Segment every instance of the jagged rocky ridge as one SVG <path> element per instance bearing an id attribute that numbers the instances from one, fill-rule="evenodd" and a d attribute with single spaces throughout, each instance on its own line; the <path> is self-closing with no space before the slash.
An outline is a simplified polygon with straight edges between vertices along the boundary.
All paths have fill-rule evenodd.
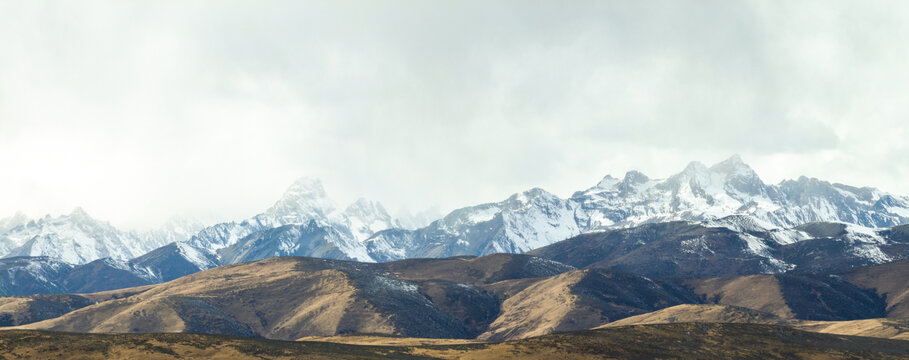
<path id="1" fill-rule="evenodd" d="M 185 243 L 201 252 L 206 252 L 218 258 L 222 265 L 279 256 L 311 256 L 362 261 L 374 261 L 367 251 L 364 241 L 376 231 L 401 227 L 400 223 L 391 217 L 381 204 L 361 198 L 343 210 L 336 207 L 326 194 L 320 181 L 312 178 L 303 178 L 296 181 L 273 206 L 262 213 L 243 221 L 221 223 L 204 229 Z"/>
<path id="2" fill-rule="evenodd" d="M 672 221 L 704 222 L 735 215 L 747 217 L 762 229 L 786 229 L 813 222 L 842 222 L 868 228 L 884 228 L 906 223 L 909 219 L 909 198 L 888 194 L 873 188 L 859 188 L 803 177 L 773 185 L 765 184 L 754 171 L 736 155 L 709 168 L 698 162 L 691 163 L 680 173 L 665 179 L 651 179 L 638 171 L 630 171 L 621 180 L 607 175 L 595 186 L 562 199 L 541 189 L 534 189 L 514 195 L 503 201 L 459 209 L 423 228 L 412 230 L 393 229 L 378 232 L 366 241 L 370 256 L 379 261 L 416 257 L 442 257 L 462 254 L 481 255 L 499 252 L 521 253 L 577 235 L 590 232 L 634 227 L 642 224 Z"/>

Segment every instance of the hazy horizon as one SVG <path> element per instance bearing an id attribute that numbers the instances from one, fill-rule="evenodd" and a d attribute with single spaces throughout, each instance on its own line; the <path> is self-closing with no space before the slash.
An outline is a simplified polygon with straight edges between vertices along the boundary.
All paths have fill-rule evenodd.
<path id="1" fill-rule="evenodd" d="M 403 207 L 413 212 L 436 206 L 442 214 L 460 207 L 498 200 L 536 186 L 563 197 L 591 186 L 608 174 L 618 177 L 633 169 L 659 179 L 680 172 L 691 160 L 710 165 L 738 153 L 768 184 L 805 176 L 909 196 L 909 108 L 904 104 L 909 95 L 909 24 L 909 4 L 902 2 L 677 1 L 577 2 L 566 8 L 555 2 L 297 2 L 57 2 L 0 0 L 0 219 L 21 211 L 32 217 L 64 214 L 79 206 L 97 218 L 128 229 L 154 228 L 173 216 L 190 215 L 214 221 L 248 218 L 272 205 L 295 179 L 307 176 L 321 179 L 329 196 L 342 207 L 360 197 L 380 201 L 393 214 Z"/>

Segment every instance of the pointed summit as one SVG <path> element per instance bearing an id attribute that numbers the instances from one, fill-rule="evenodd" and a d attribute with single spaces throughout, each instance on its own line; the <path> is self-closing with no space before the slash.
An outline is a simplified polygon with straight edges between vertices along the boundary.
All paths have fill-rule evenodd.
<path id="1" fill-rule="evenodd" d="M 596 186 L 597 188 L 606 189 L 611 188 L 615 186 L 622 181 L 610 175 L 607 175 L 601 179 L 597 184 Z"/>
<path id="2" fill-rule="evenodd" d="M 90 216 L 86 213 L 82 207 L 77 206 L 73 209 L 69 215 L 69 217 L 82 219 L 86 218 L 90 218 Z"/>
<path id="3" fill-rule="evenodd" d="M 722 163 L 744 164 L 743 160 L 739 154 L 734 154 L 727 159 L 721 162 Z"/>
<path id="4" fill-rule="evenodd" d="M 321 181 L 317 178 L 309 177 L 303 177 L 296 180 L 285 192 L 284 197 L 306 195 L 324 197 L 326 196 L 324 188 Z"/>
<path id="5" fill-rule="evenodd" d="M 639 171 L 635 170 L 631 170 L 626 173 L 624 177 L 622 182 L 627 185 L 634 185 L 643 183 L 649 181 L 649 177 Z"/>
<path id="6" fill-rule="evenodd" d="M 636 187 L 641 184 L 647 183 L 651 179 L 644 174 L 640 172 L 635 170 L 631 170 L 626 173 L 622 181 L 615 186 L 620 192 L 624 196 L 630 193 L 637 192 Z"/>
<path id="7" fill-rule="evenodd" d="M 355 238 L 359 241 L 363 241 L 376 232 L 390 228 L 399 227 L 399 224 L 390 216 L 385 208 L 377 201 L 371 201 L 364 198 L 360 198 L 347 207 L 344 213 L 347 219 L 347 223 Z"/>
<path id="8" fill-rule="evenodd" d="M 710 167 L 710 171 L 730 175 L 739 175 L 752 176 L 756 175 L 752 168 L 742 161 L 741 157 L 736 154 L 727 159 L 716 164 Z"/>
<path id="9" fill-rule="evenodd" d="M 267 213 L 281 217 L 284 223 L 295 223 L 304 222 L 313 219 L 325 218 L 336 210 L 334 205 L 328 198 L 320 180 L 312 177 L 302 177 L 294 182 L 285 192 L 281 198 L 267 212 Z"/>
<path id="10" fill-rule="evenodd" d="M 691 161 L 686 167 L 683 171 L 683 173 L 702 173 L 707 171 L 708 169 L 704 164 L 698 161 Z"/>

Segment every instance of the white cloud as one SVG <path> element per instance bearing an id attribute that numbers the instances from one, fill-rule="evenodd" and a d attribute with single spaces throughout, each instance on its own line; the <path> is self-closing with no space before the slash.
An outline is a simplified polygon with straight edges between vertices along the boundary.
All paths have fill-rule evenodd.
<path id="1" fill-rule="evenodd" d="M 909 29 L 904 23 L 909 8 L 901 2 L 583 2 L 567 7 L 557 2 L 181 2 L 0 2 L 0 215 L 22 209 L 33 215 L 63 212 L 79 204 L 97 216 L 127 226 L 151 226 L 174 214 L 211 213 L 224 219 L 248 216 L 267 207 L 296 176 L 321 176 L 330 192 L 343 203 L 361 195 L 383 201 L 390 208 L 441 205 L 443 209 L 500 199 L 531 186 L 540 186 L 564 196 L 595 183 L 601 176 L 639 169 L 653 176 L 668 176 L 693 159 L 709 163 L 739 152 L 770 182 L 805 175 L 907 194 L 909 113 L 904 101 L 909 93 Z"/>

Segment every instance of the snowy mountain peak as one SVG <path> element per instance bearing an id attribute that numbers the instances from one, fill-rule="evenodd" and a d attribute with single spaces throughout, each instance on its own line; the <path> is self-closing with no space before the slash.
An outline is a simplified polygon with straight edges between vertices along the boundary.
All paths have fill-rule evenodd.
<path id="1" fill-rule="evenodd" d="M 21 225 L 27 224 L 31 219 L 26 215 L 20 211 L 10 217 L 0 219 L 0 233 L 5 231 Z"/>
<path id="2" fill-rule="evenodd" d="M 378 202 L 368 200 L 364 198 L 360 198 L 347 207 L 344 214 L 347 219 L 347 225 L 359 242 L 365 240 L 370 236 L 378 231 L 401 226 L 389 215 L 385 208 Z"/>
<path id="3" fill-rule="evenodd" d="M 86 221 L 93 220 L 83 208 L 77 206 L 72 210 L 68 216 L 70 218 L 74 220 L 81 221 Z"/>
<path id="4" fill-rule="evenodd" d="M 285 192 L 284 197 L 298 197 L 302 196 L 311 197 L 327 197 L 321 180 L 311 177 L 303 177 L 296 180 Z"/>
<path id="5" fill-rule="evenodd" d="M 651 179 L 644 174 L 636 170 L 631 170 L 626 173 L 622 181 L 623 185 L 635 185 L 642 184 L 647 182 Z"/>
<path id="6" fill-rule="evenodd" d="M 710 167 L 711 172 L 724 174 L 730 177 L 735 176 L 757 176 L 753 169 L 748 165 L 742 161 L 741 157 L 737 155 L 733 155 L 733 156 Z"/>
<path id="7" fill-rule="evenodd" d="M 533 188 L 519 193 L 512 196 L 522 203 L 526 203 L 538 199 L 550 200 L 559 198 L 557 196 L 541 188 Z"/>
<path id="8" fill-rule="evenodd" d="M 370 214 L 380 214 L 388 216 L 386 209 L 382 205 L 382 204 L 376 201 L 372 201 L 361 197 L 347 207 L 345 211 L 346 214 L 361 214 L 365 213 Z"/>
<path id="9" fill-rule="evenodd" d="M 699 174 L 708 172 L 710 170 L 704 164 L 698 161 L 691 161 L 685 168 L 682 173 L 687 174 Z"/>
<path id="10" fill-rule="evenodd" d="M 599 188 L 611 188 L 615 186 L 622 181 L 610 175 L 607 175 L 601 179 L 597 184 L 596 187 Z"/>
<path id="11" fill-rule="evenodd" d="M 304 177 L 297 180 L 287 189 L 282 197 L 269 209 L 265 212 L 269 215 L 278 217 L 282 219 L 281 223 L 300 223 L 314 219 L 320 219 L 332 217 L 337 210 L 333 202 L 328 198 L 320 180 L 309 177 Z"/>

